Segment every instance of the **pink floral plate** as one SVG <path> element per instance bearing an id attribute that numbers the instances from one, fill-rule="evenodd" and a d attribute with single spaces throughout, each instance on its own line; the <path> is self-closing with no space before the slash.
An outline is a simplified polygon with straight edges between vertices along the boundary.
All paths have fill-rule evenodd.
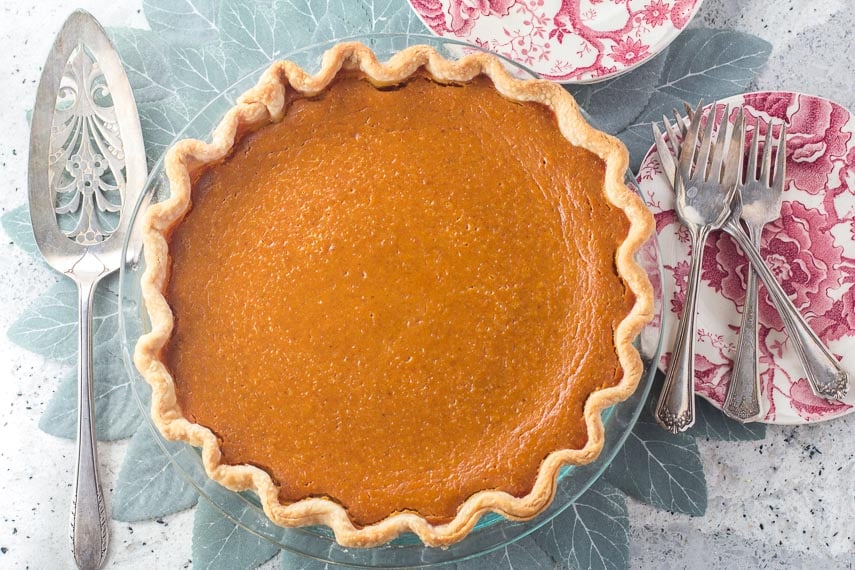
<path id="1" fill-rule="evenodd" d="M 465 41 L 507 57 L 530 68 L 545 78 L 566 83 L 590 83 L 601 81 L 632 69 L 658 54 L 681 32 L 700 7 L 702 0 L 409 0 L 419 17 L 436 34 Z"/>
<path id="2" fill-rule="evenodd" d="M 761 253 L 812 328 L 841 360 L 855 384 L 855 194 L 855 116 L 838 104 L 819 97 L 788 92 L 758 92 L 733 97 L 721 102 L 744 106 L 748 136 L 753 136 L 755 118 L 787 121 L 787 176 L 780 219 L 767 225 L 762 236 Z M 744 298 L 747 260 L 730 236 L 717 232 L 711 235 L 705 250 L 699 294 L 695 389 L 718 408 L 723 404 L 735 349 Z M 855 385 L 844 402 L 827 401 L 813 395 L 781 320 L 761 285 L 758 302 L 761 397 L 765 412 L 762 422 L 777 424 L 803 424 L 831 419 L 850 413 L 855 405 Z M 672 188 L 664 177 L 654 146 L 647 154 L 639 170 L 638 183 L 655 216 L 665 276 L 663 295 L 665 304 L 664 347 L 660 368 L 665 370 L 675 338 L 677 321 L 682 310 L 689 267 L 688 233 L 676 218 Z"/>

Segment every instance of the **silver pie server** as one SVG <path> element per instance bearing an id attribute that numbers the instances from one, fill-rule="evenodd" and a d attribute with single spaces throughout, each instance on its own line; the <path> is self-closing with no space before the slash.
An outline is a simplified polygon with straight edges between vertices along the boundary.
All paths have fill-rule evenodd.
<path id="1" fill-rule="evenodd" d="M 107 516 L 98 474 L 93 400 L 92 303 L 97 282 L 120 267 L 122 244 L 129 230 L 129 219 L 148 175 L 142 133 L 132 90 L 119 58 L 101 25 L 87 12 L 78 10 L 71 14 L 60 31 L 46 60 L 38 87 L 31 125 L 28 183 L 30 214 L 35 239 L 42 255 L 53 268 L 76 282 L 79 300 L 78 419 L 76 468 L 71 513 L 71 539 L 75 561 L 80 568 L 97 569 L 106 559 L 108 540 Z"/>

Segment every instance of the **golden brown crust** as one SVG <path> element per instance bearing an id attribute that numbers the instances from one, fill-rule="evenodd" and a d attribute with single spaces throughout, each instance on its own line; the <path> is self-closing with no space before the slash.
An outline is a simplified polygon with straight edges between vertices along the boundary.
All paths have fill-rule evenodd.
<path id="1" fill-rule="evenodd" d="M 172 186 L 170 198 L 147 209 L 143 231 L 146 267 L 140 286 L 153 330 L 139 339 L 134 356 L 135 364 L 152 388 L 151 416 L 165 437 L 201 447 L 204 466 L 210 478 L 235 491 L 254 490 L 259 496 L 266 514 L 276 523 L 288 527 L 322 524 L 331 527 L 340 545 L 365 548 L 382 544 L 409 530 L 429 546 L 445 546 L 464 538 L 484 513 L 492 511 L 514 520 L 529 520 L 548 506 L 554 496 L 558 469 L 567 464 L 586 464 L 597 458 L 605 442 L 601 411 L 633 394 L 642 373 L 642 362 L 632 342 L 653 315 L 653 292 L 645 272 L 634 262 L 634 254 L 652 233 L 653 219 L 639 198 L 622 181 L 628 164 L 628 152 L 618 140 L 594 129 L 583 119 L 573 98 L 557 84 L 539 80 L 520 81 L 512 77 L 496 58 L 479 52 L 451 62 L 428 46 L 415 46 L 402 51 L 385 63 L 379 63 L 371 50 L 358 43 L 342 43 L 326 52 L 320 73 L 310 76 L 292 62 L 276 62 L 265 72 L 257 85 L 242 96 L 214 131 L 211 144 L 196 140 L 181 140 L 166 154 L 165 169 Z M 439 82 L 465 82 L 482 73 L 490 77 L 500 93 L 512 100 L 540 102 L 554 110 L 562 134 L 573 144 L 590 150 L 606 162 L 605 191 L 610 202 L 624 210 L 631 223 L 628 236 L 616 253 L 616 268 L 636 297 L 633 309 L 615 330 L 614 340 L 624 375 L 618 384 L 589 395 L 584 409 L 589 441 L 581 450 L 555 450 L 542 462 L 532 492 L 522 497 L 487 489 L 466 499 L 451 522 L 435 525 L 416 513 L 394 513 L 377 523 L 362 527 L 355 526 L 342 506 L 327 498 L 311 498 L 281 505 L 277 487 L 268 473 L 252 465 L 223 465 L 218 439 L 209 429 L 186 420 L 178 404 L 174 382 L 161 357 L 172 332 L 173 315 L 163 293 L 169 273 L 168 234 L 190 208 L 191 178 L 202 167 L 225 159 L 242 133 L 279 120 L 284 116 L 287 88 L 308 96 L 322 92 L 341 69 L 359 69 L 376 85 L 398 84 L 423 66 Z"/>

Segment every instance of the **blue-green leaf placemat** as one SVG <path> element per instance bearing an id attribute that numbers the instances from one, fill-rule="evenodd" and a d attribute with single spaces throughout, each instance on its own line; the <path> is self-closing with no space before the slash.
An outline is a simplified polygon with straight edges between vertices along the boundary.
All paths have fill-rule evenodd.
<path id="1" fill-rule="evenodd" d="M 207 501 L 201 501 L 196 508 L 193 527 L 192 559 L 199 568 L 211 569 L 220 568 L 225 569 L 254 568 L 269 560 L 278 553 L 279 549 L 270 542 L 244 529 L 222 515 L 221 511 Z M 236 494 L 232 494 L 227 503 L 222 505 L 229 513 L 240 521 L 252 515 L 250 505 Z M 219 484 L 211 480 L 208 486 L 214 486 Z"/>
<path id="2" fill-rule="evenodd" d="M 534 535 L 535 542 L 562 567 L 570 568 L 621 569 L 629 567 L 629 519 L 624 494 L 601 478 L 575 503 Z"/>
<path id="3" fill-rule="evenodd" d="M 706 482 L 695 438 L 685 434 L 672 435 L 661 428 L 654 420 L 650 410 L 645 409 L 623 446 L 605 472 L 604 479 L 631 497 L 665 510 L 697 516 L 704 514 L 707 504 L 707 491 Z M 653 394 L 658 394 L 658 390 L 653 390 Z"/>
<path id="4" fill-rule="evenodd" d="M 112 517 L 116 520 L 127 522 L 155 519 L 193 507 L 198 502 L 198 493 L 190 484 L 174 472 L 170 458 L 164 454 L 157 440 L 146 425 L 134 433 L 119 473 L 112 505 Z M 185 444 L 178 442 L 162 441 L 170 455 L 175 456 L 181 451 Z"/>
<path id="5" fill-rule="evenodd" d="M 149 163 L 154 164 L 174 137 L 207 102 L 239 78 L 296 48 L 366 32 L 428 32 L 403 0 L 265 0 L 145 0 L 143 10 L 152 30 L 110 29 L 137 99 Z M 703 515 L 707 503 L 706 482 L 695 438 L 717 440 L 753 440 L 765 437 L 765 425 L 738 425 L 704 402 L 698 401 L 697 425 L 685 435 L 673 436 L 656 427 L 647 409 L 605 475 L 573 505 L 538 531 L 506 547 L 473 560 L 456 564 L 461 568 L 622 568 L 630 567 L 627 497 L 675 512 Z M 630 149 L 635 166 L 652 143 L 649 124 L 685 101 L 695 105 L 700 98 L 710 101 L 745 91 L 769 56 L 770 45 L 754 36 L 732 31 L 692 29 L 681 34 L 666 51 L 634 71 L 603 83 L 569 89 L 601 128 L 618 135 Z M 198 497 L 192 487 L 174 471 L 137 412 L 120 359 L 116 296 L 117 280 L 114 276 L 100 287 L 95 302 L 96 415 L 97 435 L 103 441 L 133 436 L 120 471 L 113 502 L 113 518 L 124 521 L 155 519 L 196 506 Z M 61 279 L 24 311 L 6 333 L 17 346 L 69 365 L 42 417 L 39 427 L 56 437 L 73 438 L 76 415 L 76 293 L 71 282 Z M 192 554 L 198 568 L 251 569 L 277 555 L 275 547 L 236 526 L 204 500 L 195 509 Z M 26 205 L 5 213 L 0 223 L 13 242 L 30 255 L 37 255 Z M 283 551 L 278 554 L 281 567 L 315 569 L 336 567 Z M 179 453 L 182 444 L 170 444 L 169 453 Z"/>

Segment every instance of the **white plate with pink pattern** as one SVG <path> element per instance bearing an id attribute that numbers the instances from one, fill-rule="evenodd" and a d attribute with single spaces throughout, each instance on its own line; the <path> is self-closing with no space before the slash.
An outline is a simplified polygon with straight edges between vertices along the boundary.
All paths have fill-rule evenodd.
<path id="1" fill-rule="evenodd" d="M 702 0 L 408 0 L 428 28 L 438 35 L 465 41 L 507 57 L 530 68 L 544 78 L 565 83 L 591 83 L 601 81 L 635 68 L 662 51 L 685 27 L 700 7 Z"/>
<path id="2" fill-rule="evenodd" d="M 765 227 L 760 251 L 797 307 L 850 374 L 852 388 L 844 403 L 819 399 L 812 392 L 779 317 L 761 285 L 759 298 L 761 399 L 765 412 L 763 422 L 777 424 L 798 424 L 829 420 L 855 410 L 855 206 L 855 117 L 840 105 L 819 97 L 788 92 L 760 92 L 732 97 L 721 102 L 744 106 L 747 134 L 754 130 L 755 118 L 785 120 L 788 126 L 787 174 L 781 218 Z M 720 232 L 712 233 L 705 249 L 698 303 L 695 389 L 719 409 L 725 397 L 741 319 L 747 260 L 730 237 Z M 664 293 L 665 312 L 663 350 L 660 368 L 665 369 L 675 340 L 677 320 L 682 309 L 689 266 L 688 235 L 674 213 L 673 190 L 662 173 L 655 147 L 644 158 L 638 174 L 638 183 L 655 216 L 665 276 Z"/>

